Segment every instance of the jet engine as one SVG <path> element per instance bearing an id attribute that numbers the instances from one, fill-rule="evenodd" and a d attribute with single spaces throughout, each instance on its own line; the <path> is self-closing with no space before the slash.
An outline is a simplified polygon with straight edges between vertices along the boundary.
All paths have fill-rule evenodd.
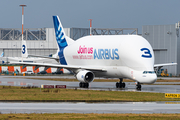
<path id="1" fill-rule="evenodd" d="M 88 83 L 89 83 L 93 81 L 94 79 L 94 73 L 90 71 L 84 70 L 81 71 L 77 73 L 76 77 L 79 81 L 85 83 L 83 82 Z"/>

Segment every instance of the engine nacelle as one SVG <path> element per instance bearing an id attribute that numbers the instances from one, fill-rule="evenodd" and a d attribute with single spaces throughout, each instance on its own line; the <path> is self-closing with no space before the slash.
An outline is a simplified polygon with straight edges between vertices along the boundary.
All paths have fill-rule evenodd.
<path id="1" fill-rule="evenodd" d="M 94 77 L 94 73 L 90 71 L 85 70 L 81 70 L 83 71 L 78 72 L 76 76 L 77 79 L 81 82 L 89 83 L 93 81 L 95 76 Z"/>

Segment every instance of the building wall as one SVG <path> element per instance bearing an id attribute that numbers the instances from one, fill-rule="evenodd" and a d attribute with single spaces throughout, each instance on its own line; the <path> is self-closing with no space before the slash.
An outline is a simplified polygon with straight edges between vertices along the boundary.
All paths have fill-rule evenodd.
<path id="1" fill-rule="evenodd" d="M 142 36 L 146 39 L 148 40 L 152 47 L 154 52 L 155 58 L 155 64 L 167 63 L 178 62 L 177 59 L 177 53 L 178 55 L 177 48 L 178 50 L 177 40 L 179 39 L 176 33 L 176 30 L 175 25 L 147 25 L 142 27 Z M 177 71 L 179 67 L 177 66 L 167 66 L 169 67 L 164 67 L 161 69 L 167 69 L 168 71 L 168 73 L 173 73 L 171 74 L 176 75 L 180 74 L 179 71 Z"/>
<path id="2" fill-rule="evenodd" d="M 52 28 L 46 28 L 46 40 L 26 40 L 27 47 L 28 53 L 28 54 L 39 55 L 44 55 L 55 54 L 57 50 L 57 45 L 55 36 L 54 31 L 54 29 Z M 9 57 L 21 57 L 21 45 L 22 41 L 20 40 L 0 40 L 0 53 L 4 52 L 4 56 Z"/>
<path id="3" fill-rule="evenodd" d="M 70 28 L 70 34 L 69 34 L 72 39 L 75 40 L 76 40 L 84 36 L 90 35 L 90 29 L 88 28 Z"/>
<path id="4" fill-rule="evenodd" d="M 178 45 L 177 50 L 177 65 L 178 63 L 177 71 L 177 75 L 180 76 L 180 37 L 178 37 L 177 42 L 177 47 Z"/>

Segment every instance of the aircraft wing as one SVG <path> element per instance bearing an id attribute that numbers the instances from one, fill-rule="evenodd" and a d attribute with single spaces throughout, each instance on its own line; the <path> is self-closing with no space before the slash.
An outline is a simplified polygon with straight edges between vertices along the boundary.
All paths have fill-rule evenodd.
<path id="1" fill-rule="evenodd" d="M 156 71 L 160 70 L 163 66 L 168 66 L 177 65 L 177 63 L 166 63 L 162 64 L 155 64 L 154 67 L 155 72 Z"/>
<path id="2" fill-rule="evenodd" d="M 177 65 L 177 63 L 165 63 L 163 64 L 155 64 L 154 67 L 159 67 L 168 66 Z"/>
<path id="3" fill-rule="evenodd" d="M 26 67 L 27 66 L 33 66 L 46 67 L 59 68 L 74 69 L 84 69 L 94 71 L 98 71 L 105 72 L 108 70 L 99 67 L 95 67 L 85 66 L 81 66 L 67 65 L 55 64 L 41 63 L 35 63 L 21 62 L 12 62 L 9 64 L 13 64 L 22 65 Z"/>

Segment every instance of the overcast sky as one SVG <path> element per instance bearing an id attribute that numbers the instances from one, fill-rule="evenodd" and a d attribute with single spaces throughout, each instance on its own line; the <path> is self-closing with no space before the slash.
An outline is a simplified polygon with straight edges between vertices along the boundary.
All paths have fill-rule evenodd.
<path id="1" fill-rule="evenodd" d="M 40 28 L 53 27 L 52 18 L 53 15 L 57 15 L 60 17 L 63 27 L 68 28 L 74 27 L 83 28 L 89 28 L 89 23 L 88 19 L 93 19 L 93 28 L 138 28 L 140 32 L 143 25 L 155 25 L 174 24 L 180 20 L 180 0 L 0 0 L 0 28 L 21 28 L 22 18 L 21 16 L 22 12 L 22 8 L 18 6 L 21 4 L 26 4 L 24 15 L 24 28 Z"/>

